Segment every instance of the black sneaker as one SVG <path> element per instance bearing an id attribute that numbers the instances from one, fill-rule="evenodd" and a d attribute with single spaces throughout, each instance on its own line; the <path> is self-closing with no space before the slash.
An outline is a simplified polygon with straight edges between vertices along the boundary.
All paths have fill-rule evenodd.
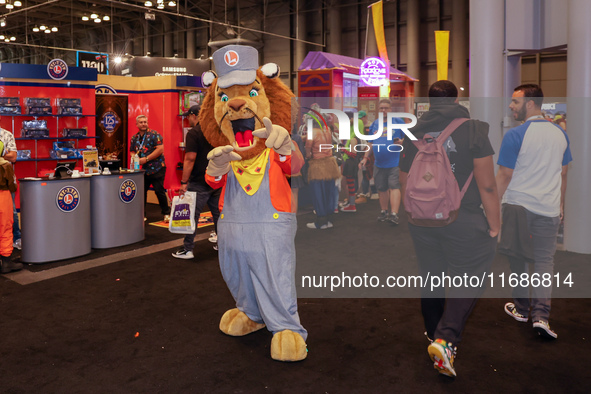
<path id="1" fill-rule="evenodd" d="M 6 274 L 14 271 L 18 271 L 22 269 L 24 264 L 16 262 L 17 263 L 13 262 L 10 256 L 1 256 L 1 272 L 2 274 Z"/>
<path id="2" fill-rule="evenodd" d="M 391 213 L 393 214 L 388 215 L 387 220 L 388 221 L 394 225 L 398 225 L 399 223 L 399 218 L 397 214 L 395 213 Z"/>
<path id="3" fill-rule="evenodd" d="M 514 304 L 515 303 L 506 303 L 504 307 L 505 312 L 516 320 L 520 322 L 527 322 L 528 320 L 528 316 L 526 316 L 518 312 Z"/>
<path id="4" fill-rule="evenodd" d="M 540 320 L 533 322 L 533 327 L 536 332 L 542 337 L 546 339 L 557 339 L 557 335 L 554 331 L 550 329 L 549 324 L 548 322 Z"/>
<path id="5" fill-rule="evenodd" d="M 388 216 L 388 212 L 386 210 L 382 210 L 380 213 L 380 214 L 377 219 L 379 221 L 383 222 L 387 220 L 389 215 Z"/>
<path id="6" fill-rule="evenodd" d="M 193 259 L 194 257 L 194 255 L 192 251 L 188 251 L 183 248 L 172 254 L 173 257 L 181 259 Z"/>

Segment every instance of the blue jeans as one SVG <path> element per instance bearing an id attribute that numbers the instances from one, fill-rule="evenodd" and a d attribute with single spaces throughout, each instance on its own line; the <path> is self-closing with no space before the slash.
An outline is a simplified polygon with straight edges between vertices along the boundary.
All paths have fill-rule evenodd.
<path id="1" fill-rule="evenodd" d="M 184 249 L 188 251 L 193 251 L 195 242 L 194 242 L 196 233 L 198 228 L 198 221 L 200 214 L 205 206 L 207 204 L 212 214 L 215 230 L 217 233 L 217 224 L 220 213 L 219 210 L 219 201 L 222 189 L 212 189 L 209 185 L 205 185 L 200 183 L 189 183 L 186 190 L 196 192 L 195 217 L 196 225 L 194 234 L 187 234 L 184 239 Z"/>
<path id="2" fill-rule="evenodd" d="M 539 274 L 541 280 L 544 274 L 553 275 L 554 260 L 554 256 L 556 249 L 557 237 L 560 221 L 560 217 L 548 217 L 536 214 L 531 212 L 526 209 L 526 214 L 529 231 L 532 237 L 534 257 L 533 272 L 529 273 L 530 269 L 528 264 L 525 260 L 514 257 L 508 257 L 512 273 L 517 275 L 528 274 L 530 279 L 533 273 Z M 513 288 L 513 296 L 515 305 L 518 312 L 526 316 L 530 315 L 530 306 L 532 322 L 540 320 L 548 322 L 550 313 L 551 305 L 552 279 L 549 287 L 540 286 L 532 288 L 530 303 L 529 288 L 521 286 L 522 281 L 520 279 L 517 286 Z"/>
<path id="3" fill-rule="evenodd" d="M 13 205 L 13 215 L 14 219 L 13 226 L 13 241 L 15 241 L 21 238 L 21 232 L 20 228 L 19 217 L 16 209 L 15 200 L 15 193 L 12 193 Z"/>

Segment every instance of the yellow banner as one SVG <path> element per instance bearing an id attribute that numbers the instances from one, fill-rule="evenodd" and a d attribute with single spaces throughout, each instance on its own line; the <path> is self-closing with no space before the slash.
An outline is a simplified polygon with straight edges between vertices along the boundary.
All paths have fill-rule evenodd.
<path id="1" fill-rule="evenodd" d="M 449 31 L 435 31 L 436 58 L 437 62 L 437 80 L 448 80 L 448 69 L 449 47 Z"/>
<path id="2" fill-rule="evenodd" d="M 383 4 L 381 0 L 369 6 L 372 10 L 372 15 L 375 35 L 380 58 L 381 58 L 389 63 L 389 59 L 387 53 L 386 43 L 384 31 L 383 14 Z"/>

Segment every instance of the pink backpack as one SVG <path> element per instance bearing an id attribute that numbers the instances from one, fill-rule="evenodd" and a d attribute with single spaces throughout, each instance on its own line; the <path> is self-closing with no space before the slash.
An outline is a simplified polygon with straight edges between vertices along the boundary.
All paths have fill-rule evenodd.
<path id="1" fill-rule="evenodd" d="M 436 139 L 426 134 L 422 140 L 412 141 L 418 150 L 408 174 L 404 200 L 404 204 L 409 223 L 419 226 L 428 227 L 441 227 L 449 224 L 456 220 L 462 199 L 468 188 L 473 176 L 473 171 L 460 191 L 443 144 L 453 132 L 469 118 L 457 118 L 452 121 L 441 133 Z"/>

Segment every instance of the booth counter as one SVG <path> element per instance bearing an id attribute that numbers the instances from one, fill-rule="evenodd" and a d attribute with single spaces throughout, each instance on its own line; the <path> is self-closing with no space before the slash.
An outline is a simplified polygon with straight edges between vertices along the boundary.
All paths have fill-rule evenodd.
<path id="1" fill-rule="evenodd" d="M 126 245 L 144 240 L 144 171 L 137 171 L 118 174 L 83 176 L 76 178 L 28 178 L 20 179 L 20 193 L 22 240 L 22 261 L 26 263 L 42 263 L 72 258 L 90 253 L 92 248 L 100 249 Z"/>
<path id="2" fill-rule="evenodd" d="M 41 263 L 71 258 L 91 253 L 91 231 L 90 227 L 91 213 L 90 188 L 91 177 L 81 177 L 79 178 L 49 178 L 19 179 L 20 185 L 21 226 L 22 230 L 22 261 L 28 263 Z"/>
<path id="3" fill-rule="evenodd" d="M 141 241 L 145 238 L 144 227 L 144 171 L 92 176 L 90 188 L 91 202 L 91 222 L 92 248 L 102 249 L 126 245 Z"/>

